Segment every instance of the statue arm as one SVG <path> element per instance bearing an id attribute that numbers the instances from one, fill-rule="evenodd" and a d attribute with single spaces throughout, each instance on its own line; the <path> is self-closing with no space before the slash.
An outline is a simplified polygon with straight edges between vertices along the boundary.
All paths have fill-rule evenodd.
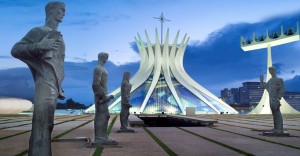
<path id="1" fill-rule="evenodd" d="M 16 57 L 17 58 L 33 58 L 39 55 L 40 55 L 40 51 L 38 47 L 38 42 L 35 42 L 36 38 L 38 38 L 34 35 L 39 33 L 39 32 L 38 28 L 34 28 L 25 35 L 26 36 L 22 38 L 21 41 L 17 42 L 13 47 L 11 51 L 12 56 Z"/>
<path id="2" fill-rule="evenodd" d="M 21 40 L 14 45 L 11 51 L 12 56 L 13 56 L 20 59 L 25 59 L 36 58 L 42 56 L 42 54 L 48 52 L 52 50 L 57 50 L 57 49 L 61 44 L 61 40 L 56 37 L 52 37 L 51 35 L 52 34 L 47 31 L 42 29 L 43 28 L 37 27 L 39 28 L 34 28 L 27 33 Z"/>
<path id="3" fill-rule="evenodd" d="M 283 79 L 279 79 L 279 90 L 278 97 L 277 97 L 280 101 L 281 99 L 284 95 L 284 90 L 285 92 L 284 86 Z"/>

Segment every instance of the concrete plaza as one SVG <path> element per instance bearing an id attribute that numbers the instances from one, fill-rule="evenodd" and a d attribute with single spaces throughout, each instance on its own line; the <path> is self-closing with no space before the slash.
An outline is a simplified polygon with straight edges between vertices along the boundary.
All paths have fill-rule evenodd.
<path id="1" fill-rule="evenodd" d="M 55 156 L 87 156 L 92 155 L 115 156 L 153 156 L 176 155 L 190 156 L 213 155 L 245 155 L 300 156 L 300 115 L 284 115 L 284 129 L 290 133 L 290 137 L 270 137 L 260 135 L 265 131 L 272 129 L 273 123 L 271 115 L 227 115 L 199 115 L 194 117 L 211 119 L 215 119 L 219 121 L 212 126 L 204 127 L 133 127 L 136 133 L 116 133 L 120 126 L 119 115 L 111 115 L 110 122 L 111 131 L 110 137 L 119 142 L 119 147 L 93 148 L 86 148 L 86 142 L 76 138 L 81 137 L 85 137 L 93 139 L 93 115 L 57 115 L 55 118 L 55 126 L 52 134 L 53 140 L 57 139 L 61 141 L 52 141 L 52 154 Z M 0 156 L 23 155 L 27 155 L 28 143 L 31 127 L 31 115 L 0 115 Z"/>

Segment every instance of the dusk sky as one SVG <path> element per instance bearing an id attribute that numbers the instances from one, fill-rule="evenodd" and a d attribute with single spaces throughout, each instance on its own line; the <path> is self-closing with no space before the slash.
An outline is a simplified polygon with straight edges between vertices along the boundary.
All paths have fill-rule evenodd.
<path id="1" fill-rule="evenodd" d="M 135 48 L 134 41 L 134 37 L 139 33 L 144 40 L 145 38 L 144 32 L 146 29 L 150 38 L 154 42 L 154 33 L 156 27 L 160 32 L 160 22 L 152 17 L 159 17 L 163 11 L 165 18 L 172 20 L 164 24 L 165 32 L 168 27 L 170 30 L 170 43 L 173 40 L 178 30 L 180 30 L 180 35 L 179 39 L 180 41 L 186 32 L 190 40 L 184 59 L 184 65 L 187 72 L 191 74 L 196 81 L 202 84 L 214 93 L 225 87 L 238 87 L 242 82 L 249 81 L 258 81 L 258 76 L 265 73 L 266 63 L 265 54 L 253 52 L 249 54 L 242 51 L 239 46 L 235 47 L 237 53 L 232 53 L 223 48 L 223 51 L 218 53 L 214 51 L 219 44 L 213 44 L 224 35 L 229 32 L 234 33 L 237 37 L 232 39 L 226 47 L 238 45 L 241 35 L 248 37 L 254 32 L 264 33 L 267 28 L 280 27 L 280 24 L 295 25 L 297 20 L 299 19 L 300 1 L 290 0 L 254 0 L 248 1 L 226 0 L 211 0 L 209 1 L 199 0 L 81 0 L 64 0 L 67 8 L 65 17 L 59 28 L 63 35 L 66 46 L 66 61 L 76 63 L 87 63 L 97 59 L 97 54 L 102 51 L 110 53 L 109 60 L 117 67 L 136 64 L 133 71 L 138 69 L 139 55 Z M 10 51 L 13 45 L 23 37 L 31 28 L 44 25 L 45 14 L 44 7 L 48 1 L 46 0 L 0 0 L 0 5 L 1 9 L 0 14 L 1 23 L 0 28 L 0 72 L 18 67 L 27 67 L 25 64 L 11 56 Z M 295 76 L 300 75 L 300 65 L 298 64 L 300 53 L 300 41 L 277 48 L 273 48 L 273 63 L 277 63 L 278 67 L 280 67 L 281 75 L 285 80 L 293 79 Z M 235 65 L 226 64 L 226 56 L 241 59 L 237 61 L 236 68 L 233 68 Z M 235 76 L 241 74 L 230 81 L 222 82 L 222 77 Z M 251 71 L 252 68 L 256 68 L 252 74 L 236 73 L 237 68 L 246 73 Z M 258 61 L 256 65 L 252 66 L 255 62 L 256 57 L 264 61 Z M 278 52 L 290 48 L 292 52 Z M 244 59 L 244 70 L 243 65 L 238 63 Z M 208 52 L 200 54 L 201 50 Z M 207 59 L 200 60 L 200 57 L 203 58 L 207 57 Z M 233 64 L 235 61 L 227 60 Z M 196 62 L 198 57 L 201 62 Z M 242 24 L 248 24 L 247 28 Z M 71 81 L 65 83 L 71 85 Z M 0 87 L 4 85 L 0 81 Z M 229 71 L 226 74 L 223 70 Z M 215 45 L 210 48 L 210 44 Z M 227 37 L 222 39 L 226 41 Z M 221 64 L 217 67 L 215 64 Z M 0 75 L 2 78 L 6 75 Z M 193 75 L 200 77 L 196 78 Z"/>

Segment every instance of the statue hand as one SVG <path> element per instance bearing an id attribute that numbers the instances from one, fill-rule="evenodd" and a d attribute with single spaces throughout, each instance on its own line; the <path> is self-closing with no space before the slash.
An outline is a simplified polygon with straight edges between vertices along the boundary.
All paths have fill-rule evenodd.
<path id="1" fill-rule="evenodd" d="M 60 94 L 58 97 L 58 99 L 63 100 L 66 98 L 65 96 Z"/>
<path id="2" fill-rule="evenodd" d="M 115 97 L 112 95 L 108 95 L 110 96 L 107 96 L 105 100 L 104 101 L 104 102 L 108 102 Z"/>
<path id="3" fill-rule="evenodd" d="M 57 49 L 61 44 L 61 43 L 60 39 L 57 39 L 49 38 L 49 34 L 47 35 L 39 42 L 38 41 L 37 48 L 37 49 L 44 52 L 52 50 L 57 50 Z"/>
<path id="4" fill-rule="evenodd" d="M 113 95 L 109 95 L 108 99 L 109 98 L 110 99 L 114 99 L 114 96 Z"/>
<path id="5" fill-rule="evenodd" d="M 260 75 L 260 82 L 263 82 L 264 80 L 264 76 L 262 75 Z"/>

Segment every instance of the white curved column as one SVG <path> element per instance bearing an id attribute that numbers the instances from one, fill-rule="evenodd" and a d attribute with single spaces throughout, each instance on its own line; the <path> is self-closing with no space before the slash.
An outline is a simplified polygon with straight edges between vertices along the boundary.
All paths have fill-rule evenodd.
<path id="1" fill-rule="evenodd" d="M 180 109 L 183 114 L 186 114 L 186 112 L 180 100 L 172 82 L 170 71 L 170 67 L 169 58 L 170 58 L 169 53 L 169 43 L 168 45 L 169 39 L 169 28 L 167 31 L 167 36 L 166 34 L 165 40 L 163 52 L 163 57 L 164 61 L 162 63 L 162 67 L 165 79 L 166 82 L 169 88 L 177 103 Z M 172 52 L 174 53 L 177 47 L 178 46 L 176 46 L 179 34 L 179 31 L 178 31 L 175 39 L 172 46 L 171 51 Z"/>
<path id="2" fill-rule="evenodd" d="M 183 66 L 183 57 L 188 41 L 187 39 L 187 41 L 181 49 L 179 49 L 175 58 L 175 60 L 178 64 L 177 63 L 176 67 L 180 74 L 180 76 L 182 76 L 184 80 L 188 82 L 189 86 L 190 85 L 197 90 L 202 93 L 206 95 L 219 103 L 223 106 L 227 108 L 235 113 L 239 113 L 231 107 L 220 99 L 213 94 L 202 86 L 192 79 L 186 72 Z M 210 106 L 213 106 L 212 108 L 215 108 L 214 110 L 218 110 L 212 105 L 209 101 Z M 202 97 L 206 99 L 206 98 L 201 95 Z M 218 112 L 220 113 L 219 109 Z"/>
<path id="3" fill-rule="evenodd" d="M 151 70 L 150 75 L 154 67 L 154 63 L 155 59 L 153 50 L 151 41 L 150 40 L 147 32 L 145 29 L 145 33 L 147 42 L 147 44 L 148 60 L 147 60 L 149 63 L 147 69 L 147 70 Z"/>
<path id="4" fill-rule="evenodd" d="M 132 86 L 131 92 L 135 91 L 139 86 L 140 86 L 148 79 L 152 72 L 154 64 L 154 57 L 152 47 L 149 48 L 149 45 L 153 46 L 152 45 L 150 40 L 147 40 L 147 44 L 148 46 L 147 48 L 139 35 L 138 34 L 141 46 L 141 49 L 147 56 L 144 61 L 147 63 L 143 63 L 143 67 L 138 72 L 139 76 L 136 77 L 136 79 L 130 79 L 130 84 L 131 82 Z M 149 38 L 146 31 L 145 30 L 146 37 Z"/>
<path id="5" fill-rule="evenodd" d="M 150 97 L 159 79 L 161 70 L 161 50 L 160 41 L 159 41 L 157 29 L 156 30 L 156 34 L 155 51 L 155 57 L 154 68 L 153 77 L 152 81 L 145 98 L 140 109 L 140 112 L 143 112 Z"/>
<path id="6" fill-rule="evenodd" d="M 131 93 L 134 91 L 146 81 L 151 74 L 152 70 L 151 68 L 153 65 L 153 61 L 148 61 L 150 55 L 150 58 L 153 58 L 153 52 L 147 52 L 146 47 L 144 43 L 139 34 L 138 35 L 139 40 L 138 40 L 135 38 L 136 43 L 140 52 L 141 57 L 141 61 L 139 70 L 138 71 L 130 80 L 130 82 L 132 85 Z M 116 105 L 121 101 L 121 97 L 120 97 L 112 103 L 109 107 L 109 109 L 113 108 Z M 120 86 L 119 88 L 115 90 L 112 94 L 114 95 L 120 92 Z M 149 41 L 150 43 L 147 44 L 151 44 L 150 39 Z M 147 37 L 147 34 L 146 35 Z"/>
<path id="7" fill-rule="evenodd" d="M 190 85 L 188 81 L 186 81 L 184 77 L 181 76 L 182 73 L 178 70 L 180 67 L 181 66 L 180 63 L 177 62 L 176 57 L 182 50 L 184 47 L 186 35 L 186 33 L 179 47 L 178 48 L 177 52 L 174 52 L 170 53 L 170 67 L 173 74 L 177 80 L 179 82 L 186 88 L 196 96 L 213 109 L 216 113 L 220 113 L 221 112 L 217 109 L 205 98 L 191 85 Z"/>
<path id="8" fill-rule="evenodd" d="M 149 54 L 144 43 L 139 34 L 138 35 L 141 51 L 143 51 L 143 54 L 147 56 L 143 58 L 145 59 L 141 62 L 141 66 L 140 70 L 135 74 L 139 76 L 137 76 L 134 78 L 130 79 L 130 83 L 132 84 L 132 88 L 131 92 L 132 92 L 137 89 L 140 85 L 142 85 L 145 80 L 147 80 L 147 79 L 151 73 L 149 66 L 152 66 L 153 62 L 149 62 Z"/>

